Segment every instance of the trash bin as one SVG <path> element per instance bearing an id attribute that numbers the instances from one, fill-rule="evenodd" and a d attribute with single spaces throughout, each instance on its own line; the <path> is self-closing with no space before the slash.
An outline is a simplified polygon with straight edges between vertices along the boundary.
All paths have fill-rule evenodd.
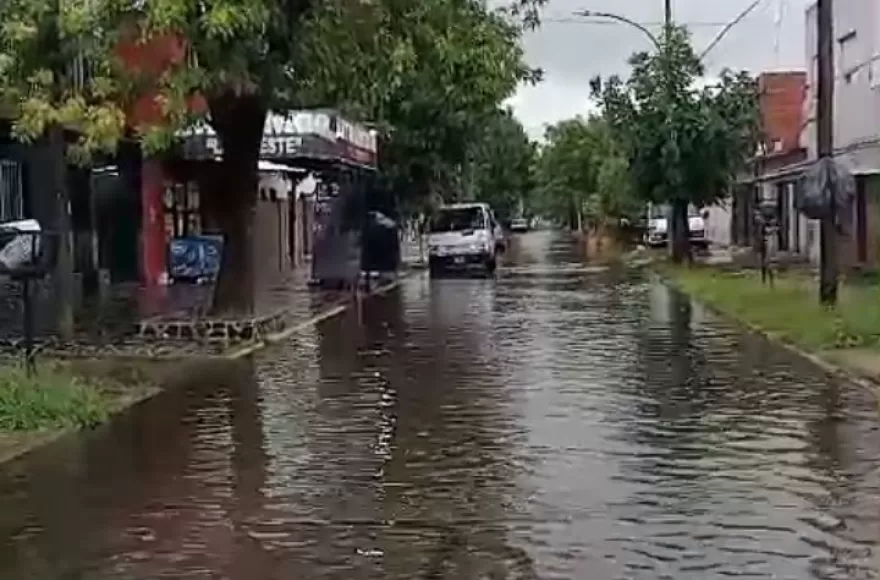
<path id="1" fill-rule="evenodd" d="M 387 273 L 397 271 L 400 261 L 400 251 L 399 226 L 395 221 L 379 211 L 371 211 L 365 227 L 362 244 L 362 250 L 361 269 L 365 272 L 374 272 Z"/>

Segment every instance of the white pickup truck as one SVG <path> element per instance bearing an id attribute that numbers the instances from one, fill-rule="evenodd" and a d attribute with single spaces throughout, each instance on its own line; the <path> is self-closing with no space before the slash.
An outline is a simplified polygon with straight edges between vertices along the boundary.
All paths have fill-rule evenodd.
<path id="1" fill-rule="evenodd" d="M 659 205 L 649 204 L 648 211 L 647 229 L 644 235 L 644 243 L 650 247 L 660 247 L 668 244 L 669 238 L 669 207 L 665 205 Z M 708 210 L 703 209 L 702 211 L 691 205 L 688 210 L 689 239 L 692 245 L 703 247 L 708 246 L 708 239 L 706 231 L 706 224 L 708 216 Z"/>

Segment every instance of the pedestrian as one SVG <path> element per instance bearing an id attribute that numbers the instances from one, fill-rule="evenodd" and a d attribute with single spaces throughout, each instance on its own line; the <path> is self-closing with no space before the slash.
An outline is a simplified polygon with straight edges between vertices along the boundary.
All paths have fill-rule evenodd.
<path id="1" fill-rule="evenodd" d="M 772 287 L 774 284 L 774 275 L 773 268 L 776 252 L 776 233 L 778 229 L 774 219 L 758 209 L 755 213 L 755 228 L 756 232 L 755 239 L 756 246 L 762 283 L 768 284 Z"/>

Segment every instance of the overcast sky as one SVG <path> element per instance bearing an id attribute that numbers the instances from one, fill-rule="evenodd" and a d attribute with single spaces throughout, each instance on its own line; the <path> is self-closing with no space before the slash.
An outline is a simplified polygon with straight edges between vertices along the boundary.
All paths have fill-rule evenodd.
<path id="1" fill-rule="evenodd" d="M 543 23 L 538 30 L 526 34 L 524 45 L 529 63 L 545 70 L 545 80 L 536 87 L 523 87 L 510 102 L 521 121 L 534 138 L 541 137 L 545 124 L 590 111 L 589 80 L 596 75 L 626 74 L 626 60 L 632 52 L 650 47 L 650 41 L 639 31 L 623 25 L 583 23 L 585 19 L 573 16 L 572 12 L 585 9 L 617 13 L 647 25 L 658 34 L 662 33 L 663 0 L 549 0 L 543 12 Z M 712 51 L 706 61 L 709 77 L 726 67 L 749 70 L 754 73 L 766 70 L 801 69 L 805 68 L 804 12 L 811 0 L 764 0 L 753 12 L 726 36 L 724 41 Z M 689 24 L 698 50 L 709 44 L 726 22 L 731 21 L 755 0 L 673 0 L 675 21 Z"/>

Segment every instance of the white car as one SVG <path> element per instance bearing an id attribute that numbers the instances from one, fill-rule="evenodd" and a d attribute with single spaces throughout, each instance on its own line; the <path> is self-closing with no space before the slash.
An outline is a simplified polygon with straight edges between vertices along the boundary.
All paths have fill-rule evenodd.
<path id="1" fill-rule="evenodd" d="M 497 267 L 497 255 L 504 250 L 503 232 L 495 219 L 490 207 L 484 203 L 466 203 L 443 206 L 438 210 L 430 221 L 427 236 L 429 267 L 431 274 L 435 275 L 446 270 L 463 270 L 479 268 L 492 275 Z"/>

